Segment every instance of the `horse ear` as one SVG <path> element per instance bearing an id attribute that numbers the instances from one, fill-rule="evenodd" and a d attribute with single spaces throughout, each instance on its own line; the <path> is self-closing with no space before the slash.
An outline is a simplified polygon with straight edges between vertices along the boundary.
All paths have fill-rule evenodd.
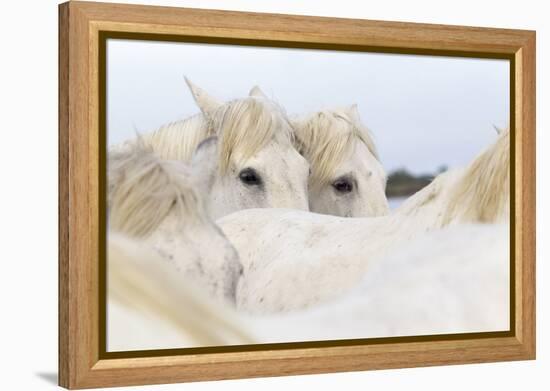
<path id="1" fill-rule="evenodd" d="M 209 116 L 218 108 L 224 104 L 211 96 L 204 90 L 193 83 L 185 76 L 185 80 L 191 92 L 196 103 L 199 107 L 201 111 L 204 115 Z"/>
<path id="2" fill-rule="evenodd" d="M 218 163 L 219 159 L 218 152 L 218 137 L 210 137 L 200 142 L 196 149 L 191 160 L 191 166 L 194 172 L 194 176 L 198 181 L 202 191 L 209 192 L 214 182 L 215 175 L 218 169 Z"/>
<path id="3" fill-rule="evenodd" d="M 499 135 L 502 133 L 503 129 L 500 128 L 493 124 L 493 128 L 494 128 L 498 136 Z"/>
<path id="4" fill-rule="evenodd" d="M 357 122 L 360 122 L 360 117 L 358 108 L 357 104 L 352 104 L 352 105 L 348 107 L 347 112 L 351 119 Z"/>
<path id="5" fill-rule="evenodd" d="M 255 97 L 268 98 L 265 94 L 260 88 L 259 86 L 254 86 L 251 90 L 250 89 L 249 96 Z"/>

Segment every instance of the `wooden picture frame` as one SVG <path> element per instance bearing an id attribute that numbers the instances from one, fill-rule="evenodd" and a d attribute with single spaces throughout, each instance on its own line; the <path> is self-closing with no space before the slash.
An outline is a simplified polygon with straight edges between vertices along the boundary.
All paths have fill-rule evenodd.
<path id="1" fill-rule="evenodd" d="M 455 364 L 535 359 L 535 32 L 531 31 L 267 14 L 82 2 L 71 2 L 59 5 L 59 385 L 68 388 L 80 388 L 167 383 L 193 381 Z M 512 173 L 511 291 L 512 315 L 511 330 L 507 332 L 473 335 L 468 334 L 372 340 L 368 343 L 326 344 L 280 344 L 267 349 L 261 345 L 249 349 L 229 348 L 222 351 L 157 352 L 149 356 L 105 354 L 105 336 L 100 326 L 106 319 L 101 309 L 105 299 L 105 287 L 101 285 L 102 262 L 105 238 L 99 233 L 105 224 L 104 209 L 105 136 L 104 131 L 105 106 L 100 97 L 104 92 L 105 40 L 108 36 L 131 36 L 136 34 L 149 39 L 175 41 L 230 43 L 259 46 L 290 47 L 509 59 L 511 65 L 510 86 L 511 95 Z"/>

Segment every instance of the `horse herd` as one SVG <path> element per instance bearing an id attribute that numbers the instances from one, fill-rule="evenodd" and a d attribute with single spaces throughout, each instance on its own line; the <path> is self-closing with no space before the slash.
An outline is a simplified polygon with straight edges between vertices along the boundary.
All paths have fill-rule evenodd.
<path id="1" fill-rule="evenodd" d="M 385 193 L 386 176 L 370 132 L 361 122 L 356 105 L 292 117 L 255 86 L 245 98 L 221 102 L 186 80 L 201 113 L 108 149 L 108 292 L 107 337 L 109 351 L 158 349 L 203 346 L 507 330 L 509 326 L 509 129 L 501 130 L 492 144 L 465 167 L 440 174 L 427 186 L 390 213 Z"/>

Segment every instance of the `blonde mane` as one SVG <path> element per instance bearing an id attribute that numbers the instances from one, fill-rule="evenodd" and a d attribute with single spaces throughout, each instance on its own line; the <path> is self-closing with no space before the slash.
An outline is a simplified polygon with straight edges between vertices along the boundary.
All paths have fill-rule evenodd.
<path id="1" fill-rule="evenodd" d="M 450 190 L 450 195 L 443 219 L 444 226 L 454 219 L 464 222 L 472 222 L 491 223 L 500 221 L 504 218 L 509 217 L 510 173 L 509 128 L 507 128 L 500 133 L 496 142 L 473 161 L 464 171 L 460 178 Z"/>
<path id="2" fill-rule="evenodd" d="M 178 220 L 183 224 L 191 220 L 195 221 L 203 219 L 206 215 L 200 198 L 194 188 L 194 183 L 186 166 L 182 162 L 164 160 L 155 155 L 150 148 L 138 142 L 134 146 L 125 151 L 109 153 L 108 164 L 108 194 L 109 222 L 110 228 L 134 237 L 144 237 L 153 232 L 168 215 L 174 211 L 178 214 Z"/>
<path id="3" fill-rule="evenodd" d="M 294 121 L 295 141 L 296 146 L 310 164 L 312 170 L 310 182 L 314 185 L 322 185 L 328 182 L 336 169 L 342 162 L 346 156 L 351 155 L 358 142 L 362 142 L 378 160 L 378 153 L 373 139 L 368 129 L 342 110 L 326 110 L 311 115 L 305 118 Z"/>
<path id="4" fill-rule="evenodd" d="M 160 158 L 168 160 L 178 160 L 186 162 L 190 162 L 196 148 L 201 141 L 209 137 L 211 133 L 207 122 L 202 114 L 196 114 L 184 120 L 177 121 L 163 126 L 155 131 L 141 136 L 143 140 L 144 145 L 151 148 Z"/>
<path id="5" fill-rule="evenodd" d="M 232 158 L 241 162 L 251 157 L 267 145 L 272 139 L 284 143 L 292 144 L 293 131 L 284 111 L 280 106 L 269 100 L 258 97 L 250 97 L 230 102 L 217 109 L 210 118 L 210 129 L 217 129 L 217 134 L 220 139 L 219 149 L 220 157 L 219 163 L 221 172 L 226 172 Z"/>
<path id="6" fill-rule="evenodd" d="M 219 136 L 219 167 L 222 173 L 225 173 L 232 158 L 242 161 L 248 159 L 266 146 L 268 142 L 274 139 L 291 144 L 293 135 L 291 127 L 282 108 L 270 100 L 259 97 L 246 97 L 248 98 L 234 100 L 222 105 L 209 115 L 198 114 L 185 120 L 175 122 L 164 126 L 153 132 L 142 136 L 143 144 L 153 150 L 161 159 L 178 160 L 189 162 L 200 142 L 211 136 Z M 114 147 L 113 151 L 126 149 Z"/>

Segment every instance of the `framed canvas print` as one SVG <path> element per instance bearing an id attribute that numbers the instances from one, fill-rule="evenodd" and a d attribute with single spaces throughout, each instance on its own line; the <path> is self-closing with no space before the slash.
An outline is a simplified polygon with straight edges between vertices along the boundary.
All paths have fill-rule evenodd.
<path id="1" fill-rule="evenodd" d="M 535 33 L 530 31 L 96 3 L 73 1 L 59 5 L 59 384 L 69 389 L 529 359 L 535 359 Z"/>

